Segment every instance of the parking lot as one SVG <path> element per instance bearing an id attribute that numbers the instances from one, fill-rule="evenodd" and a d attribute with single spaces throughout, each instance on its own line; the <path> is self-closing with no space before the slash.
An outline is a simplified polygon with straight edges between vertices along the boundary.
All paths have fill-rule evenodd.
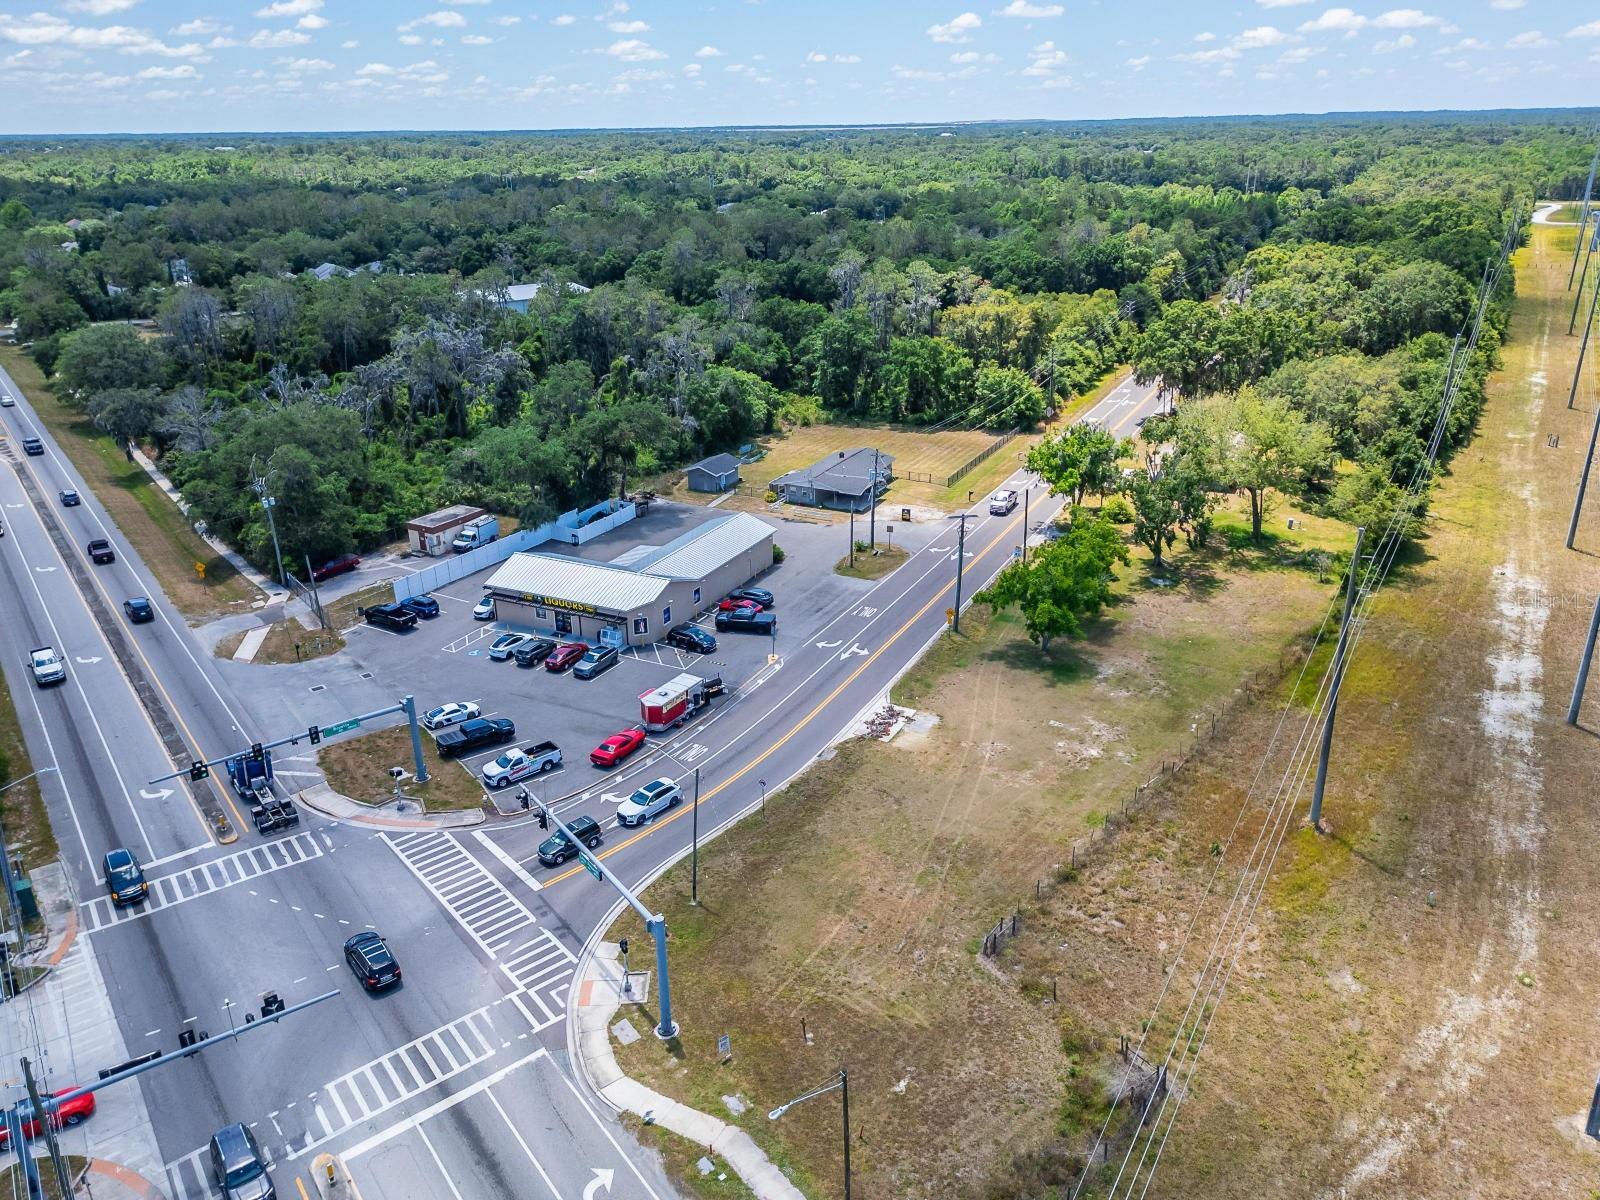
<path id="1" fill-rule="evenodd" d="M 721 676 L 730 693 L 710 706 L 711 713 L 772 664 L 768 660 L 799 645 L 873 586 L 870 582 L 834 575 L 831 567 L 847 550 L 847 525 L 773 521 L 785 559 L 753 582 L 774 592 L 779 623 L 777 638 L 741 633 L 717 634 L 717 649 L 709 655 L 686 653 L 661 643 L 624 649 L 617 665 L 590 681 L 489 657 L 494 638 L 507 631 L 549 633 L 501 621 L 474 621 L 472 611 L 493 568 L 434 592 L 442 613 L 403 633 L 362 625 L 349 632 L 352 651 L 379 682 L 416 695 L 420 711 L 454 700 L 477 703 L 486 717 L 508 717 L 516 723 L 518 744 L 552 740 L 563 750 L 563 768 L 537 777 L 528 786 L 544 800 L 585 794 L 616 803 L 604 786 L 608 773 L 590 765 L 587 754 L 606 736 L 640 721 L 639 695 L 682 673 Z M 657 504 L 649 515 L 578 548 L 541 547 L 541 551 L 571 553 L 598 561 L 625 560 L 642 545 L 662 545 L 715 514 L 697 506 Z M 894 543 L 915 550 L 945 531 L 931 524 L 907 528 L 897 522 Z M 474 772 L 505 749 L 497 746 L 460 759 L 460 768 Z M 515 785 L 493 795 L 506 812 L 517 808 Z M 654 737 L 625 764 L 633 765 L 661 743 Z M 695 622 L 710 630 L 712 613 L 698 614 Z M 680 754 L 692 767 L 693 746 Z"/>

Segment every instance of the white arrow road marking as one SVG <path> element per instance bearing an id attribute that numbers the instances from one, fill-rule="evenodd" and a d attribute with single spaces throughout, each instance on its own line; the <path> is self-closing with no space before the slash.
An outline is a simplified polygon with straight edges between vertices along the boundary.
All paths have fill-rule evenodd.
<path id="1" fill-rule="evenodd" d="M 869 652 L 857 643 L 852 643 L 852 645 L 838 656 L 841 661 L 845 660 L 852 656 L 865 655 Z"/>
<path id="2" fill-rule="evenodd" d="M 627 795 L 607 792 L 602 794 L 601 798 L 604 803 L 621 805 L 619 804 L 627 799 Z"/>
<path id="3" fill-rule="evenodd" d="M 56 571 L 56 567 L 51 566 L 35 566 L 34 569 L 37 573 L 48 573 Z"/>
<path id="4" fill-rule="evenodd" d="M 609 1194 L 614 1176 L 614 1170 L 610 1168 L 592 1168 L 595 1177 L 587 1184 L 583 1193 L 583 1200 L 593 1200 L 598 1190 L 602 1189 Z"/>
<path id="5" fill-rule="evenodd" d="M 100 656 L 88 657 L 75 656 L 75 661 L 80 664 L 89 665 L 93 665 L 103 660 Z"/>
<path id="6" fill-rule="evenodd" d="M 950 553 L 954 548 L 953 546 L 945 546 L 941 547 L 937 546 L 932 546 L 928 548 L 929 552 L 938 553 Z"/>
<path id="7" fill-rule="evenodd" d="M 13 509 L 20 509 L 26 506 L 22 503 L 8 503 L 5 507 Z"/>
<path id="8" fill-rule="evenodd" d="M 843 644 L 842 639 L 830 642 L 820 642 L 816 643 L 817 648 L 830 649 L 837 648 Z"/>
<path id="9" fill-rule="evenodd" d="M 173 794 L 172 790 L 163 788 L 153 792 L 149 790 L 140 788 L 140 796 L 147 800 L 161 800 Z"/>
<path id="10" fill-rule="evenodd" d="M 863 617 L 869 618 L 874 616 L 878 610 L 874 607 L 869 606 L 865 606 L 857 610 L 856 615 Z"/>

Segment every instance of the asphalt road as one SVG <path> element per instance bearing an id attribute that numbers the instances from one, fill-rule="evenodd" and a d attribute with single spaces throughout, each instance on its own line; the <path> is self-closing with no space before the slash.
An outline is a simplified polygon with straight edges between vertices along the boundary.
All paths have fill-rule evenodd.
<path id="1" fill-rule="evenodd" d="M 622 1198 L 672 1194 L 659 1166 L 589 1099 L 568 1058 L 564 1002 L 582 948 L 608 925 L 617 896 L 576 867 L 545 872 L 532 856 L 542 835 L 530 819 L 465 834 L 377 832 L 311 818 L 290 834 L 261 839 L 216 784 L 143 786 L 198 751 L 207 758 L 378 702 L 409 681 L 352 678 L 337 700 L 308 686 L 251 688 L 250 669 L 297 681 L 329 676 L 327 667 L 246 668 L 218 663 L 202 649 L 22 400 L 0 413 L 0 504 L 7 532 L 0 547 L 0 655 L 36 767 L 58 766 L 43 788 L 79 903 L 80 936 L 89 939 L 128 1052 L 174 1048 L 182 1028 L 214 1033 L 241 1024 L 268 991 L 291 1003 L 337 987 L 339 997 L 101 1096 L 101 1113 L 79 1128 L 90 1152 L 165 1163 L 169 1196 L 211 1195 L 200 1154 L 210 1130 L 235 1119 L 253 1124 L 286 1195 L 307 1186 L 311 1156 L 324 1149 L 344 1154 L 368 1197 L 583 1196 L 602 1172 Z M 702 837 L 735 820 L 810 764 L 940 635 L 955 601 L 958 523 L 952 519 L 896 572 L 808 623 L 782 624 L 777 658 L 705 718 L 665 740 L 651 761 L 617 771 L 565 803 L 610 818 L 606 800 L 663 773 L 689 782 L 699 768 Z M 1027 509 L 992 517 L 981 497 L 966 527 L 963 602 L 968 600 L 1060 506 L 1033 482 Z M 602 854 L 613 872 L 641 887 L 688 849 L 688 804 L 639 831 L 610 830 Z M 407 974 L 391 995 L 367 997 L 343 964 L 343 939 L 375 925 L 391 940 Z M 152 901 L 138 910 L 114 911 L 103 894 L 99 858 L 115 845 L 128 845 L 151 867 Z M 1158 406 L 1153 390 L 1122 384 L 1088 415 L 1124 436 Z M 148 1109 L 155 1147 L 95 1146 L 95 1130 L 116 1104 Z M 23 658 L 30 647 L 51 642 L 68 655 L 69 682 L 45 692 L 34 688 Z M 50 1088 L 68 1087 L 107 1063 L 50 1061 Z M 129 627 L 120 601 L 138 593 L 153 599 L 158 621 Z M 89 566 L 82 545 L 98 535 L 113 540 L 116 564 Z M 19 437 L 38 432 L 46 455 L 24 459 Z M 83 506 L 61 509 L 60 488 L 77 487 Z M 235 841 L 217 844 L 212 818 L 220 813 Z M 21 397 L 2 371 L 0 386 Z"/>

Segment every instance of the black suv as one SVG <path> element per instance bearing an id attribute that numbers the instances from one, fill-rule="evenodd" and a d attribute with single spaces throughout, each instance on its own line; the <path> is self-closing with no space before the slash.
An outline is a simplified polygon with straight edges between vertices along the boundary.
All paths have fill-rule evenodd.
<path id="1" fill-rule="evenodd" d="M 117 848 L 104 855 L 103 874 L 114 905 L 138 904 L 148 897 L 148 885 L 139 862 L 129 849 Z"/>
<path id="2" fill-rule="evenodd" d="M 42 456 L 44 452 L 42 441 L 37 437 L 30 436 L 22 438 L 22 445 L 26 454 L 30 456 Z"/>
<path id="3" fill-rule="evenodd" d="M 421 595 L 408 598 L 400 602 L 401 606 L 420 617 L 429 619 L 439 616 L 441 612 L 441 607 L 436 599 L 428 595 Z"/>
<path id="4" fill-rule="evenodd" d="M 398 984 L 401 980 L 401 970 L 381 935 L 373 931 L 364 931 L 349 938 L 344 944 L 346 963 L 369 992 Z"/>
<path id="5" fill-rule="evenodd" d="M 578 848 L 564 833 L 558 830 L 538 846 L 538 856 L 540 863 L 547 867 L 555 867 L 578 855 Z M 602 840 L 602 830 L 594 819 L 585 814 L 565 823 L 575 837 L 591 850 L 599 846 Z"/>
<path id="6" fill-rule="evenodd" d="M 714 636 L 698 626 L 691 624 L 685 624 L 673 628 L 665 639 L 669 645 L 694 653 L 707 654 L 714 652 L 718 646 Z"/>
<path id="7" fill-rule="evenodd" d="M 572 673 L 576 679 L 591 679 L 616 665 L 620 660 L 618 649 L 611 647 L 595 647 L 590 649 L 574 667 Z"/>
<path id="8" fill-rule="evenodd" d="M 777 622 L 776 614 L 747 607 L 742 607 L 729 611 L 716 613 L 715 626 L 718 631 L 752 632 L 771 635 L 775 633 Z"/>
<path id="9" fill-rule="evenodd" d="M 512 655 L 518 667 L 529 668 L 536 666 L 549 656 L 556 647 L 556 643 L 551 639 L 539 638 L 515 648 Z"/>
<path id="10" fill-rule="evenodd" d="M 156 615 L 148 598 L 140 596 L 127 598 L 123 603 L 123 607 L 131 623 L 144 623 L 153 621 Z"/>
<path id="11" fill-rule="evenodd" d="M 379 626 L 398 632 L 406 631 L 416 626 L 418 619 L 417 614 L 402 604 L 388 603 L 365 608 L 363 616 L 368 624 Z"/>
<path id="12" fill-rule="evenodd" d="M 244 1124 L 234 1124 L 214 1132 L 209 1145 L 209 1154 L 213 1176 L 225 1200 L 275 1200 L 276 1192 L 259 1146 L 252 1132 Z"/>

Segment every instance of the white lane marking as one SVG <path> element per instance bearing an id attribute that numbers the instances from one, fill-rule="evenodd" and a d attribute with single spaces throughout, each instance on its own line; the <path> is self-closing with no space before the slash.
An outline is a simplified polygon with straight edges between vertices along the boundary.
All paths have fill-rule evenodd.
<path id="1" fill-rule="evenodd" d="M 474 831 L 474 837 L 511 872 L 534 891 L 543 891 L 543 885 L 530 874 L 512 857 L 482 831 Z"/>
<path id="2" fill-rule="evenodd" d="M 512 1134 L 556 1200 L 561 1200 L 560 1194 L 555 1185 L 523 1137 L 521 1132 L 505 1111 L 491 1089 L 486 1094 Z"/>
<path id="3" fill-rule="evenodd" d="M 425 1147 L 434 1161 L 454 1200 L 463 1200 L 451 1177 L 423 1128 L 419 1126 L 417 1131 Z"/>

